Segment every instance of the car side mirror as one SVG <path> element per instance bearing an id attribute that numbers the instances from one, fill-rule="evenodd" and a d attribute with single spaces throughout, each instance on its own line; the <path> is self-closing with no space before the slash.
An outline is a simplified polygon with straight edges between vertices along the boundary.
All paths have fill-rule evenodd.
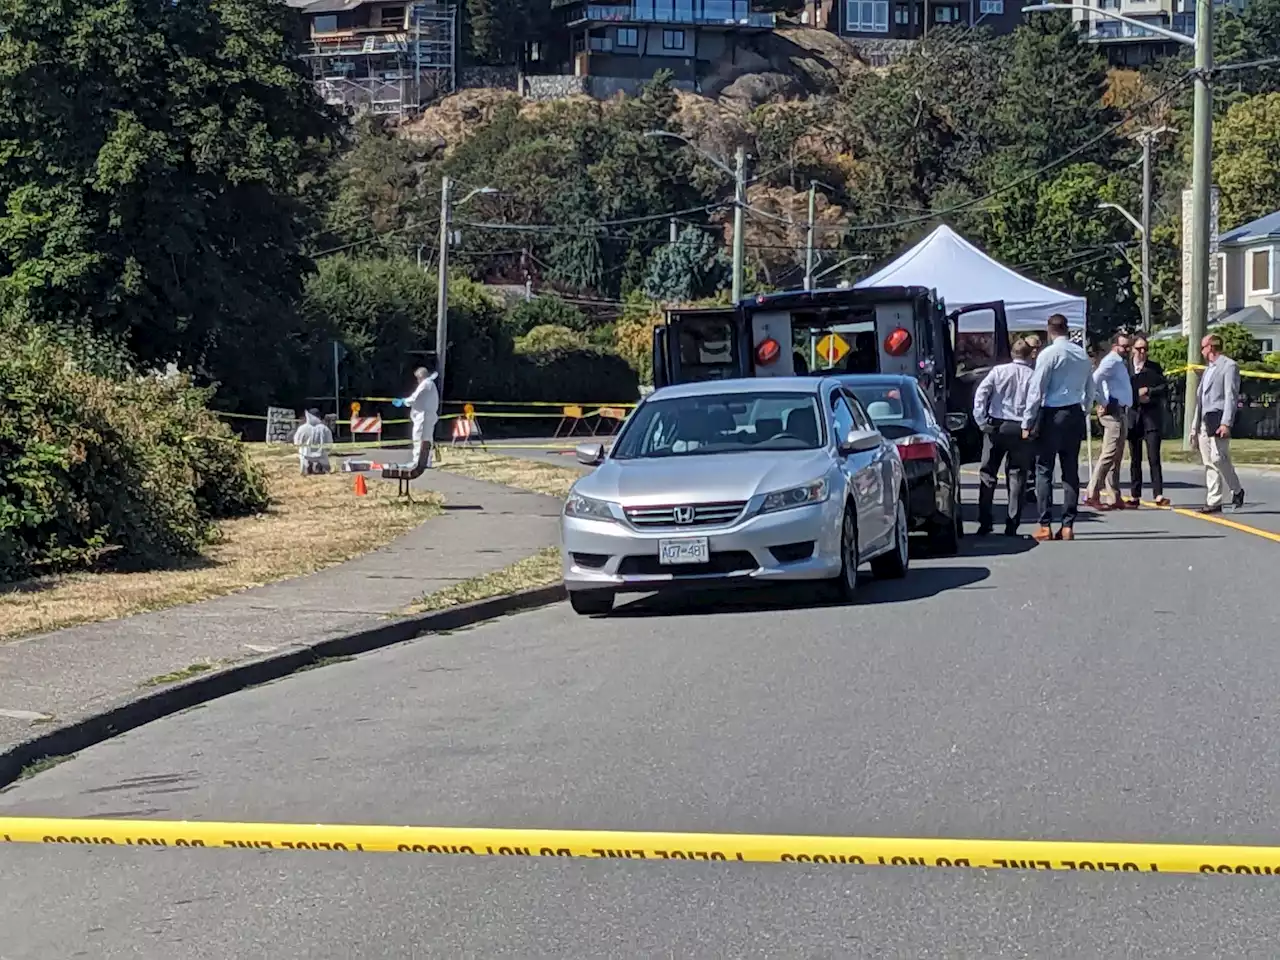
<path id="1" fill-rule="evenodd" d="M 954 433 L 964 430 L 968 422 L 968 415 L 963 412 L 946 413 L 945 421 L 947 430 Z"/>
<path id="2" fill-rule="evenodd" d="M 874 430 L 852 430 L 839 446 L 839 452 L 842 456 L 873 451 L 881 446 L 883 439 L 880 433 Z"/>
<path id="3" fill-rule="evenodd" d="M 604 446 L 600 443 L 585 443 L 577 446 L 575 451 L 578 462 L 586 465 L 595 466 L 600 464 L 604 458 Z"/>

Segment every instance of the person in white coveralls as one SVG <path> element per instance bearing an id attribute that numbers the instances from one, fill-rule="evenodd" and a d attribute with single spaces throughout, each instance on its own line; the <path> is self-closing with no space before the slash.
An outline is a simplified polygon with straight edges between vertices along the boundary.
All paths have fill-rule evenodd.
<path id="1" fill-rule="evenodd" d="M 439 409 L 439 394 L 436 384 L 437 374 L 424 367 L 419 367 L 413 372 L 417 385 L 410 396 L 393 401 L 396 407 L 408 407 L 412 424 L 413 456 L 413 463 L 418 463 L 422 452 L 422 443 L 433 444 Z M 430 465 L 432 449 L 429 445 L 427 452 L 427 465 Z"/>

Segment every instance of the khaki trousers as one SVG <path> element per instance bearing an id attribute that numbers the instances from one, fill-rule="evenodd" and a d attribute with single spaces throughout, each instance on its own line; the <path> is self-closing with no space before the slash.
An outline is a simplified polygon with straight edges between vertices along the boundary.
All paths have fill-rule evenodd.
<path id="1" fill-rule="evenodd" d="M 1206 473 L 1206 506 L 1219 506 L 1223 504 L 1227 489 L 1233 494 L 1242 488 L 1230 456 L 1230 438 L 1221 438 L 1211 433 L 1207 433 L 1205 427 L 1201 425 L 1198 440 L 1199 450 Z"/>
<path id="2" fill-rule="evenodd" d="M 1128 429 L 1127 412 L 1123 411 L 1119 417 L 1104 414 L 1099 418 L 1103 428 L 1103 436 L 1100 457 L 1086 489 L 1086 498 L 1091 499 L 1097 498 L 1101 487 L 1105 486 L 1117 502 L 1121 499 L 1119 476 L 1120 469 L 1123 459 Z"/>

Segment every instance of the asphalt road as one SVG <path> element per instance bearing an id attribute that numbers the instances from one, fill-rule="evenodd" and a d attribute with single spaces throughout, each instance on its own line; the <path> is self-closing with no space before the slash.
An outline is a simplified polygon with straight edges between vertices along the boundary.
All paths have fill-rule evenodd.
<path id="1" fill-rule="evenodd" d="M 784 833 L 1244 843 L 1278 843 L 1274 800 L 1280 793 L 1280 658 L 1275 655 L 1274 577 L 1280 543 L 1202 520 L 1153 509 L 1081 521 L 1076 542 L 1040 545 L 968 538 L 961 558 L 917 560 L 908 581 L 870 585 L 858 607 L 812 607 L 801 597 L 631 604 L 608 622 L 581 620 L 563 605 L 320 668 L 168 718 L 92 749 L 0 795 L 0 814 Z M 762 865 L 680 864 L 7 846 L 0 883 L 0 958 L 96 957 L 759 956 L 1273 956 L 1280 929 L 1280 891 L 1269 878 L 997 873 Z M 1198 490 L 1173 490 L 1175 501 L 1199 503 Z M 1245 482 L 1262 492 L 1280 487 L 1279 478 Z"/>

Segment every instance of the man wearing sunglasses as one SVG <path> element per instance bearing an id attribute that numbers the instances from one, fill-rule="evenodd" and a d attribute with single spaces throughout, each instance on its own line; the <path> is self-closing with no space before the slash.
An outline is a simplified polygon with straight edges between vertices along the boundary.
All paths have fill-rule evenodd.
<path id="1" fill-rule="evenodd" d="M 1164 413 L 1168 387 L 1162 366 L 1148 357 L 1148 340 L 1140 335 L 1132 343 L 1131 376 L 1133 405 L 1130 409 L 1128 438 L 1130 462 L 1130 493 L 1129 506 L 1137 507 L 1141 502 L 1143 483 L 1143 446 L 1146 451 L 1155 503 L 1160 506 L 1168 506 L 1170 502 L 1163 494 L 1161 447 Z"/>

